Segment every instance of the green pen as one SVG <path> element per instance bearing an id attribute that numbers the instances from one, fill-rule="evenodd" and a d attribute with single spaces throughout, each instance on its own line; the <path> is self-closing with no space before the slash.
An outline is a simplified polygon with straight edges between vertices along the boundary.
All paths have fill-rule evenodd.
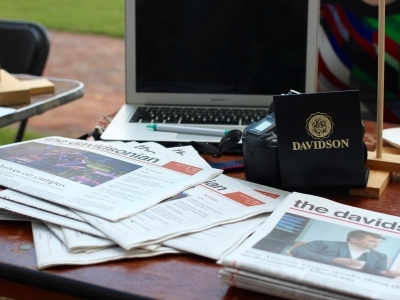
<path id="1" fill-rule="evenodd" d="M 204 128 L 192 127 L 186 126 L 172 125 L 164 124 L 160 124 L 154 123 L 156 124 L 150 124 L 146 126 L 147 128 L 152 129 L 155 131 L 163 131 L 168 132 L 185 133 L 190 134 L 205 135 L 209 135 L 222 137 L 226 135 L 229 131 L 229 130 L 220 129 Z"/>

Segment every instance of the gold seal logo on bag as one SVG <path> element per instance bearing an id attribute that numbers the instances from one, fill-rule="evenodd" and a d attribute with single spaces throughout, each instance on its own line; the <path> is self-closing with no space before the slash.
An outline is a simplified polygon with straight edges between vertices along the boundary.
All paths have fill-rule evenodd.
<path id="1" fill-rule="evenodd" d="M 306 128 L 309 135 L 315 139 L 311 141 L 292 142 L 292 150 L 313 150 L 328 149 L 349 148 L 349 139 L 331 140 L 327 139 L 333 131 L 334 122 L 333 124 L 331 117 L 324 113 L 318 112 L 312 115 L 307 119 L 305 128 Z"/>
<path id="2" fill-rule="evenodd" d="M 334 125 L 330 117 L 324 113 L 317 112 L 317 113 L 310 115 L 306 122 L 306 128 L 309 135 L 316 139 L 317 139 L 321 140 L 329 137 L 329 136 L 333 131 L 333 125 Z"/>

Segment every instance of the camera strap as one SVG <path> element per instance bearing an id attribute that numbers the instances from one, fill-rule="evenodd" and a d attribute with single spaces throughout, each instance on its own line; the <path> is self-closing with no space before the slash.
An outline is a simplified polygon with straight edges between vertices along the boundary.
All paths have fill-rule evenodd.
<path id="1" fill-rule="evenodd" d="M 240 169 L 244 167 L 244 164 L 243 159 L 238 159 L 236 160 L 231 161 L 215 162 L 210 162 L 208 163 L 211 167 L 219 169 L 226 170 L 224 171 Z"/>
<path id="2" fill-rule="evenodd" d="M 230 148 L 231 148 L 239 143 L 242 138 L 242 131 L 241 131 L 237 129 L 233 129 L 235 130 L 230 130 L 221 140 L 219 144 L 219 147 L 217 152 L 213 154 L 214 157 L 219 158 L 222 154 L 224 152 Z"/>

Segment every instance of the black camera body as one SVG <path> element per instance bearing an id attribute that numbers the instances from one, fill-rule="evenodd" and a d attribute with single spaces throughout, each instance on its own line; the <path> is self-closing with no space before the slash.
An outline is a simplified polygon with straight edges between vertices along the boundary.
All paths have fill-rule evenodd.
<path id="1" fill-rule="evenodd" d="M 278 142 L 276 133 L 274 132 L 275 126 L 275 122 L 274 113 L 268 115 L 259 121 L 249 125 L 243 130 L 242 140 L 244 169 L 246 178 L 249 181 L 256 183 L 278 188 L 281 188 L 281 180 L 278 153 Z"/>
<path id="2" fill-rule="evenodd" d="M 367 148 L 363 140 L 365 131 L 360 114 L 358 91 L 344 91 L 324 93 L 302 94 L 292 90 L 287 94 L 275 96 L 270 108 L 270 113 L 262 119 L 246 127 L 243 131 L 237 130 L 232 130 L 221 140 L 219 149 L 214 157 L 219 157 L 223 151 L 242 140 L 243 162 L 246 179 L 252 182 L 272 187 L 293 190 L 310 190 L 319 189 L 346 190 L 354 188 L 365 188 L 368 180 L 369 170 L 365 165 L 367 158 Z M 281 136 L 278 140 L 275 122 L 275 112 L 279 117 L 279 132 Z M 346 105 L 346 111 L 340 108 Z M 296 110 L 296 114 L 291 113 Z"/>
<path id="3" fill-rule="evenodd" d="M 278 139 L 275 130 L 275 120 L 274 113 L 271 113 L 259 121 L 249 125 L 243 130 L 242 141 L 244 170 L 246 179 L 252 182 L 277 188 L 282 188 L 282 184 L 280 170 L 278 150 Z M 364 163 L 367 158 L 367 149 L 365 144 L 363 141 L 364 155 Z M 365 132 L 362 122 L 362 135 L 363 137 Z"/>

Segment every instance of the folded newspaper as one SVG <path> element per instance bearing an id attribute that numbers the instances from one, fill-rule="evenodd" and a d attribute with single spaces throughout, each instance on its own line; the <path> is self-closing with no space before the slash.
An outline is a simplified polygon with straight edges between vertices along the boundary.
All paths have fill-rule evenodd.
<path id="1" fill-rule="evenodd" d="M 221 280 L 230 285 L 286 298 L 331 299 L 354 299 L 358 298 L 387 299 L 400 299 L 400 217 L 370 211 L 345 205 L 319 197 L 292 192 L 256 231 L 253 235 L 237 248 L 221 258 L 218 262 L 225 267 L 219 271 Z"/>
<path id="2" fill-rule="evenodd" d="M 268 216 L 267 212 L 272 211 L 290 193 L 220 175 L 215 178 L 179 194 L 138 214 L 136 221 L 142 228 L 146 223 L 143 217 L 154 217 L 150 230 L 143 231 L 142 245 L 148 245 L 131 252 L 135 255 L 158 255 L 164 253 L 177 253 L 177 249 L 216 259 L 239 244 L 261 224 Z M 124 258 L 125 252 L 115 252 L 119 232 L 110 232 L 108 240 L 103 233 L 91 225 L 77 213 L 65 206 L 47 201 L 39 196 L 35 197 L 10 189 L 5 189 L 0 192 L 0 207 L 15 212 L 44 221 L 48 227 L 62 244 L 58 244 L 64 251 L 52 250 L 53 255 L 41 249 L 48 244 L 35 241 L 35 245 L 39 267 L 44 267 L 43 261 L 47 261 L 46 266 L 57 264 L 83 264 Z M 191 147 L 167 148 L 155 143 L 133 143 L 121 144 L 107 144 L 107 147 L 123 149 L 132 152 L 138 149 L 172 161 L 179 161 L 203 169 L 211 169 L 201 156 Z M 124 235 L 121 239 L 126 248 L 133 249 L 132 239 L 137 239 L 142 231 L 130 224 L 134 236 Z M 91 219 L 99 220 L 113 227 L 124 221 L 132 222 L 133 216 L 115 223 L 90 215 Z M 20 159 L 30 160 L 26 153 L 13 153 Z M 40 231 L 37 226 L 33 226 L 33 231 Z M 109 233 L 109 228 L 98 227 Z M 97 147 L 103 147 L 104 143 L 97 143 Z M 58 161 L 66 154 L 59 155 Z M 43 166 L 35 170 L 41 172 Z M 78 253 L 87 254 L 74 257 Z M 204 199 L 200 203 L 195 199 Z M 164 246 L 159 242 L 165 240 Z M 89 164 L 94 163 L 88 158 Z M 212 201 L 207 203 L 206 198 Z M 52 234 L 48 233 L 49 240 Z M 87 218 L 89 214 L 83 214 Z M 137 242 L 136 247 L 141 246 Z M 91 144 L 86 146 L 95 147 Z M 48 165 L 46 170 L 51 169 Z M 161 227 L 156 225 L 160 222 Z"/>
<path id="3" fill-rule="evenodd" d="M 113 222 L 78 211 L 76 213 L 123 248 L 128 250 L 153 244 L 158 244 L 164 241 L 184 234 L 198 232 L 216 226 L 243 220 L 261 214 L 273 211 L 281 203 L 275 199 L 264 195 L 224 175 L 220 175 L 214 179 L 187 190 L 165 201 L 131 217 L 123 219 L 117 222 Z"/>
<path id="4" fill-rule="evenodd" d="M 135 147 L 123 143 L 113 144 L 84 141 L 59 137 L 48 137 L 40 139 L 8 145 L 0 147 L 0 182 L 5 187 L 103 218 L 113 222 L 131 216 L 151 207 L 168 198 L 221 174 L 222 170 L 198 167 L 189 163 L 185 160 L 171 159 L 161 153 L 156 154 L 145 146 L 139 144 Z"/>
<path id="5" fill-rule="evenodd" d="M 193 253 L 216 260 L 220 258 L 223 254 L 236 247 L 255 230 L 256 227 L 266 220 L 269 214 L 262 214 L 245 220 L 218 226 L 192 234 L 188 234 L 165 241 L 163 245 L 187 252 Z M 60 239 L 70 252 L 75 253 L 85 252 L 90 253 L 110 247 L 117 245 L 111 240 L 93 236 L 79 231 L 47 222 L 45 223 L 51 231 Z M 282 201 L 289 193 L 284 191 L 237 179 L 234 179 L 258 192 L 273 198 L 277 201 Z M 154 250 L 160 247 L 160 244 L 153 244 L 145 247 L 147 249 Z M 62 263 L 62 258 L 58 257 L 60 265 Z M 42 259 L 38 257 L 38 261 Z"/>
<path id="6" fill-rule="evenodd" d="M 160 247 L 153 251 L 141 249 L 136 249 L 129 251 L 127 251 L 119 247 L 111 247 L 91 253 L 71 253 L 59 239 L 49 229 L 45 224 L 39 221 L 32 221 L 32 227 L 36 253 L 38 268 L 42 269 L 61 264 L 66 265 L 83 265 L 94 264 L 102 262 L 131 258 L 137 258 L 150 257 L 158 255 L 175 253 L 179 253 L 179 251 L 168 247 Z"/>
<path id="7" fill-rule="evenodd" d="M 254 232 L 255 228 L 257 227 L 267 219 L 270 213 L 262 214 L 251 218 L 236 222 L 218 226 L 198 232 L 184 235 L 164 241 L 162 244 L 180 250 L 193 253 L 213 259 L 218 259 L 227 252 L 235 248 Z M 289 193 L 285 191 L 250 182 L 237 179 L 233 179 L 238 182 L 262 194 L 281 202 Z"/>

